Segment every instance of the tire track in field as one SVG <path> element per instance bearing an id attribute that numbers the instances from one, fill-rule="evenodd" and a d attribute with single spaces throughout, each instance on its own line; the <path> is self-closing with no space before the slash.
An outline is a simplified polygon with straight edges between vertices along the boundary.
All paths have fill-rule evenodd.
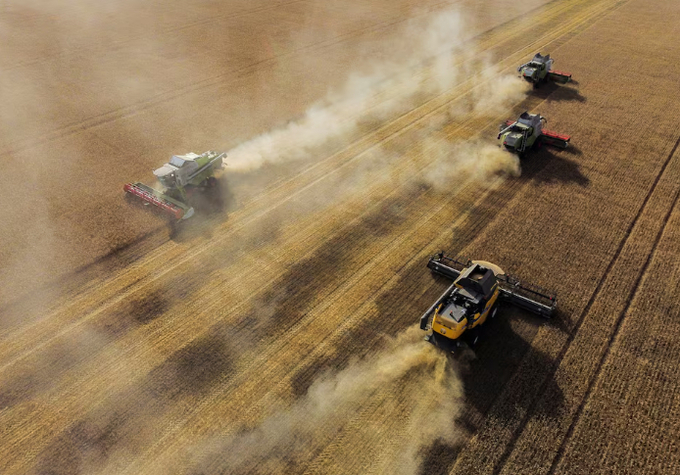
<path id="1" fill-rule="evenodd" d="M 634 467 L 645 468 L 647 473 L 676 473 L 680 464 L 679 454 L 672 447 L 680 432 L 680 401 L 676 375 L 680 349 L 677 338 L 680 327 L 680 310 L 677 306 L 680 276 L 678 272 L 680 208 L 676 206 L 649 267 L 612 347 L 611 352 L 594 386 L 590 399 L 585 406 L 582 419 L 578 423 L 562 460 L 557 466 L 557 473 L 635 472 Z"/>
<path id="2" fill-rule="evenodd" d="M 522 419 L 520 425 L 504 451 L 502 460 L 495 465 L 494 473 L 506 473 L 505 466 L 508 460 L 512 455 L 520 440 L 520 435 L 524 433 L 529 422 L 536 417 L 535 409 L 538 405 L 537 401 L 541 400 L 551 384 L 553 384 L 554 376 L 559 369 L 574 341 L 582 332 L 581 328 L 586 320 L 586 316 L 590 313 L 594 305 L 603 298 L 603 290 L 609 281 L 614 278 L 612 272 L 619 262 L 622 255 L 626 249 L 633 231 L 641 226 L 640 222 L 649 206 L 651 200 L 667 170 L 678 144 L 676 143 L 671 152 L 661 164 L 659 171 L 646 194 L 633 219 L 627 227 L 624 235 L 597 284 L 587 303 L 576 322 L 570 329 L 569 335 L 557 356 L 551 369 L 536 393 L 534 401 L 530 406 L 533 410 L 528 411 Z"/>
<path id="3" fill-rule="evenodd" d="M 672 153 L 664 163 L 652 186 L 643 201 L 632 221 L 626 230 L 624 237 L 620 242 L 615 252 L 598 282 L 596 287 L 583 310 L 574 325 L 570 328 L 570 332 L 555 361 L 552 369 L 546 377 L 537 394 L 536 399 L 546 390 L 552 376 L 560 365 L 591 308 L 600 295 L 606 280 L 619 258 L 631 234 L 633 229 L 642 215 L 647 205 L 671 158 Z M 518 435 L 523 431 L 531 418 L 535 414 L 531 411 L 528 411 L 515 432 L 516 436 L 512 438 L 501 458 L 494 469 L 494 475 L 499 474 L 505 463 L 510 455 L 514 450 Z"/>
<path id="4" fill-rule="evenodd" d="M 593 374 L 589 379 L 586 391 L 574 415 L 567 431 L 549 469 L 548 474 L 554 474 L 565 453 L 566 447 L 572 436 L 575 428 L 591 395 L 594 386 L 611 351 L 612 345 L 619 333 L 621 326 L 636 295 L 643 278 L 647 271 L 668 224 L 670 217 L 678 202 L 680 195 L 680 186 L 676 191 L 669 208 L 663 219 L 662 224 L 656 236 L 651 249 L 634 283 L 633 288 L 629 295 L 625 306 L 619 314 L 617 318 L 605 349 L 596 366 Z M 632 224 L 628 228 L 625 239 L 619 248 L 614 260 L 618 258 L 625 243 L 632 232 L 633 228 L 657 186 L 661 178 L 680 145 L 680 138 L 679 136 L 661 169 Z M 597 285 L 596 294 L 602 286 Z M 608 271 L 614 266 L 608 266 Z"/>

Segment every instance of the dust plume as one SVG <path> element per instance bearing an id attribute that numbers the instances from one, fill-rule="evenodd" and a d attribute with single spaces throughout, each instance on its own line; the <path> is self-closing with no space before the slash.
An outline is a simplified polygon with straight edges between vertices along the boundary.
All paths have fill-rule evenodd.
<path id="1" fill-rule="evenodd" d="M 457 143 L 439 142 L 422 145 L 428 146 L 429 153 L 434 156 L 434 164 L 425 170 L 422 177 L 423 182 L 443 191 L 451 188 L 452 184 L 457 184 L 470 180 L 483 182 L 497 175 L 508 175 L 516 177 L 521 174 L 519 157 L 504 150 L 492 143 L 479 140 L 474 140 Z"/>
<path id="2" fill-rule="evenodd" d="M 465 82 L 471 86 L 471 91 L 459 101 L 454 101 L 447 113 L 451 118 L 466 115 L 497 115 L 523 98 L 528 90 L 527 84 L 515 77 L 501 74 L 487 56 L 475 53 L 474 45 L 469 42 L 468 20 L 457 9 L 450 9 L 410 20 L 390 41 L 390 56 L 375 58 L 365 64 L 356 66 L 342 86 L 328 92 L 325 99 L 311 106 L 303 116 L 283 126 L 267 132 L 242 143 L 228 152 L 228 164 L 232 171 L 250 171 L 269 163 L 280 163 L 323 156 L 320 148 L 331 143 L 342 145 L 355 140 L 363 129 L 374 129 Z M 440 127 L 442 122 L 432 117 L 431 130 Z"/>
<path id="3" fill-rule="evenodd" d="M 500 75 L 494 67 L 488 67 L 483 69 L 481 74 L 482 86 L 474 90 L 472 100 L 473 105 L 472 112 L 479 114 L 494 115 L 504 114 L 510 107 L 524 99 L 530 91 L 532 87 L 529 83 L 515 76 L 507 75 Z"/>
<path id="4" fill-rule="evenodd" d="M 295 402 L 292 407 L 271 413 L 255 427 L 196 447 L 191 470 L 212 473 L 219 467 L 228 467 L 231 472 L 253 469 L 259 472 L 276 472 L 291 464 L 300 469 L 299 463 L 307 462 L 312 445 L 329 444 L 318 465 L 308 467 L 309 472 L 326 473 L 331 463 L 344 473 L 367 473 L 367 466 L 352 466 L 357 461 L 349 457 L 333 457 L 335 451 L 344 452 L 342 447 L 334 447 L 331 443 L 339 433 L 351 438 L 353 431 L 365 432 L 365 427 L 371 427 L 361 448 L 362 452 L 374 453 L 374 463 L 388 466 L 378 468 L 383 473 L 415 473 L 420 463 L 421 449 L 438 440 L 453 442 L 458 434 L 455 422 L 462 396 L 462 386 L 445 354 L 422 340 L 422 332 L 414 326 L 390 341 L 386 348 L 362 360 L 353 361 L 343 370 L 320 377 L 310 387 L 306 395 Z M 366 408 L 382 408 L 374 412 Z"/>

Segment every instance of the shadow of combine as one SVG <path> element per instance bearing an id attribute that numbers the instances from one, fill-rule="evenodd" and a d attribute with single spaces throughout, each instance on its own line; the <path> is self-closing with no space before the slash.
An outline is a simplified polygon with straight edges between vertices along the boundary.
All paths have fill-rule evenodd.
<path id="1" fill-rule="evenodd" d="M 202 192 L 197 192 L 192 198 L 190 202 L 196 214 L 187 220 L 177 221 L 171 218 L 167 222 L 170 239 L 177 242 L 185 242 L 199 236 L 211 237 L 215 227 L 228 219 L 229 213 L 236 208 L 236 200 L 228 179 L 226 176 L 216 181 L 217 186 Z"/>
<path id="2" fill-rule="evenodd" d="M 531 344 L 540 326 L 555 324 L 552 322 L 513 307 L 501 306 L 497 317 L 483 326 L 480 343 L 473 351 L 475 357 L 469 361 L 462 361 L 460 367 L 465 390 L 466 399 L 481 415 L 486 413 L 530 351 L 532 360 L 538 361 L 539 366 L 546 367 L 552 365 L 552 360 L 547 354 L 531 348 Z M 520 398 L 517 405 L 508 407 L 506 411 L 498 412 L 499 416 L 509 419 L 514 419 L 531 407 L 531 398 Z M 547 417 L 554 417 L 559 411 L 564 398 L 559 398 L 549 413 L 542 414 Z M 523 327 L 526 334 L 522 335 L 515 331 L 514 327 Z M 524 389 L 521 384 L 517 389 Z M 472 419 L 468 423 L 475 423 Z"/>
<path id="3" fill-rule="evenodd" d="M 573 183 L 583 187 L 589 186 L 590 180 L 581 172 L 579 164 L 575 161 L 565 156 L 565 154 L 578 156 L 582 154 L 581 150 L 570 145 L 567 149 L 558 153 L 546 147 L 538 151 L 533 153 L 527 158 L 522 160 L 522 175 L 517 179 L 525 181 L 531 181 L 537 183 Z"/>
<path id="4" fill-rule="evenodd" d="M 151 440 L 154 436 L 153 423 L 170 409 L 172 402 L 182 398 L 191 400 L 203 396 L 215 386 L 223 383 L 234 375 L 234 352 L 228 344 L 229 333 L 219 332 L 197 338 L 175 352 L 146 375 L 139 384 L 131 385 L 122 390 L 110 395 L 82 417 L 54 435 L 49 444 L 41 450 L 36 459 L 37 474 L 66 474 L 98 472 L 105 468 L 114 454 L 129 454 L 135 451 L 140 440 Z"/>
<path id="5" fill-rule="evenodd" d="M 553 101 L 557 101 L 578 102 L 583 103 L 587 102 L 587 98 L 581 94 L 579 90 L 570 87 L 562 86 L 563 87 L 558 87 L 556 91 L 549 96 L 547 100 L 550 102 Z"/>
<path id="6" fill-rule="evenodd" d="M 587 102 L 587 98 L 581 94 L 579 90 L 568 86 L 569 85 L 560 85 L 553 82 L 548 82 L 533 90 L 533 96 L 551 102 L 561 101 L 570 102 L 580 102 L 582 103 Z M 572 80 L 571 84 L 579 84 L 573 81 Z"/>
<path id="7" fill-rule="evenodd" d="M 457 360 L 467 406 L 456 424 L 471 436 L 480 430 L 489 411 L 507 386 L 512 388 L 505 396 L 503 405 L 495 407 L 494 416 L 508 422 L 521 421 L 517 433 L 523 428 L 527 421 L 527 414 L 554 420 L 564 408 L 564 395 L 557 385 L 553 404 L 546 410 L 535 403 L 540 394 L 540 387 L 534 374 L 525 374 L 518 372 L 523 361 L 528 358 L 532 367 L 544 367 L 547 373 L 554 363 L 548 355 L 531 347 L 531 342 L 540 325 L 545 324 L 544 320 L 511 307 L 502 307 L 495 319 L 484 325 L 480 342 L 474 350 L 466 350 L 458 357 L 452 357 Z M 424 474 L 448 474 L 465 446 L 466 440 L 456 444 L 447 444 L 440 440 L 425 449 L 419 473 Z M 524 327 L 529 335 L 519 335 L 513 327 Z"/>
<path id="8" fill-rule="evenodd" d="M 568 155 L 580 156 L 583 154 L 582 150 L 578 147 L 574 145 L 570 144 L 569 147 L 563 150 L 563 153 L 570 154 Z"/>

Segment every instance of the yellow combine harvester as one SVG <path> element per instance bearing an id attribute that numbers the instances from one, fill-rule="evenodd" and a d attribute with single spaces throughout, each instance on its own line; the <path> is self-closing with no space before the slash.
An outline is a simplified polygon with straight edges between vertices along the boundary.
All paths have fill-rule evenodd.
<path id="1" fill-rule="evenodd" d="M 506 275 L 499 266 L 483 261 L 471 261 L 463 262 L 447 256 L 442 252 L 432 257 L 427 264 L 433 272 L 453 280 L 452 284 L 444 293 L 425 313 L 420 320 L 420 328 L 429 332 L 425 339 L 439 346 L 458 347 L 464 332 L 471 336 L 471 345 L 477 344 L 479 336 L 478 327 L 490 318 L 494 318 L 501 302 L 509 303 L 544 317 L 551 317 L 556 305 L 556 295 L 529 284 L 523 284 L 516 278 Z"/>

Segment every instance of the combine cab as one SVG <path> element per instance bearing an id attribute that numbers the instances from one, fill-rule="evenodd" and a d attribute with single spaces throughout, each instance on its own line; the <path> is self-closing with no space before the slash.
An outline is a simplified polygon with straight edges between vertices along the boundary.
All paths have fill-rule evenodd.
<path id="1" fill-rule="evenodd" d="M 200 155 L 189 153 L 185 155 L 176 155 L 166 164 L 153 172 L 162 186 L 163 190 L 158 190 L 142 183 L 128 183 L 123 187 L 126 192 L 159 209 L 173 220 L 181 220 L 190 218 L 194 213 L 194 208 L 191 203 L 195 193 L 206 194 L 211 192 L 215 195 L 219 195 L 215 173 L 223 168 L 223 159 L 227 154 L 209 151 Z"/>
<path id="2" fill-rule="evenodd" d="M 561 84 L 565 84 L 571 80 L 572 75 L 569 73 L 552 70 L 552 66 L 555 60 L 548 55 L 543 56 L 538 52 L 531 61 L 518 67 L 518 71 L 525 80 L 533 84 L 534 87 L 538 87 L 542 82 L 553 81 Z"/>
<path id="3" fill-rule="evenodd" d="M 500 141 L 502 147 L 523 157 L 528 150 L 534 148 L 539 148 L 544 144 L 563 149 L 567 147 L 571 137 L 543 129 L 543 125 L 548 121 L 538 114 L 530 114 L 526 111 L 516 120 L 509 120 L 500 126 L 500 131 L 497 137 Z"/>
<path id="4" fill-rule="evenodd" d="M 477 343 L 479 336 L 477 328 L 488 319 L 494 319 L 499 303 L 511 304 L 546 318 L 551 316 L 556 306 L 556 295 L 530 284 L 521 283 L 517 278 L 506 275 L 500 267 L 484 261 L 471 261 L 463 262 L 439 253 L 430 259 L 427 266 L 434 272 L 454 281 L 444 293 L 420 318 L 420 329 L 428 331 L 427 340 L 437 345 L 453 350 L 458 346 L 464 334 L 471 336 L 473 345 Z"/>

